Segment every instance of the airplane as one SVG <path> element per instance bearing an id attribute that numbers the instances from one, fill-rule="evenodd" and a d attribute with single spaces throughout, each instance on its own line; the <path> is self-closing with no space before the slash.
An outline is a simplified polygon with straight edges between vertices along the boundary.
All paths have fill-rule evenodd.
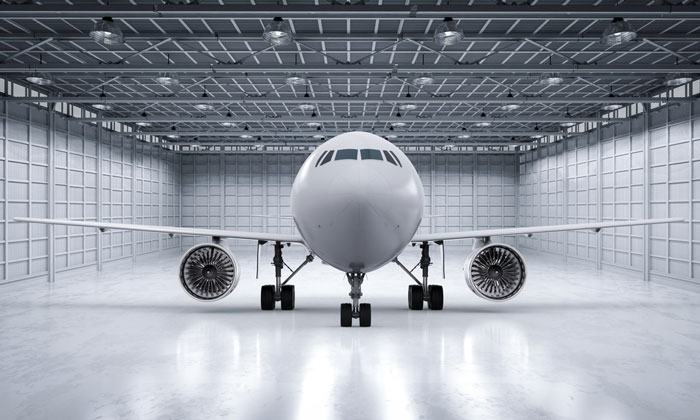
<path id="1" fill-rule="evenodd" d="M 442 286 L 429 283 L 430 247 L 436 244 L 443 251 L 444 241 L 474 239 L 473 247 L 462 268 L 468 286 L 477 296 L 492 301 L 507 301 L 522 291 L 526 277 L 526 268 L 523 256 L 511 245 L 490 241 L 493 236 L 531 235 L 540 233 L 585 230 L 682 222 L 683 218 L 672 218 L 491 229 L 441 233 L 416 233 L 423 217 L 424 190 L 417 171 L 403 152 L 389 141 L 371 133 L 355 131 L 333 137 L 316 148 L 305 161 L 294 180 L 291 192 L 292 216 L 299 234 L 283 234 L 192 228 L 17 217 L 15 221 L 24 222 L 120 230 L 155 232 L 176 235 L 209 236 L 213 241 L 195 245 L 184 254 L 179 266 L 180 284 L 190 296 L 201 301 L 216 301 L 230 294 L 239 282 L 240 270 L 234 255 L 225 245 L 226 238 L 258 241 L 258 266 L 261 246 L 267 243 L 274 243 L 275 284 L 261 286 L 261 310 L 273 310 L 279 300 L 282 310 L 292 310 L 295 306 L 295 286 L 287 284 L 302 268 L 317 256 L 324 262 L 345 273 L 350 289 L 351 303 L 341 303 L 340 308 L 340 326 L 349 328 L 357 318 L 361 327 L 369 327 L 371 323 L 371 304 L 359 302 L 362 295 L 361 286 L 367 274 L 391 262 L 397 263 L 416 283 L 408 288 L 408 305 L 411 310 L 421 310 L 425 301 L 430 310 L 442 310 L 444 300 Z M 283 247 L 301 243 L 309 251 L 307 258 L 283 281 L 282 270 L 286 265 L 283 258 Z M 421 257 L 419 263 L 423 279 L 416 278 L 397 258 L 409 244 L 421 246 Z M 444 255 L 442 251 L 443 273 L 444 279 Z"/>

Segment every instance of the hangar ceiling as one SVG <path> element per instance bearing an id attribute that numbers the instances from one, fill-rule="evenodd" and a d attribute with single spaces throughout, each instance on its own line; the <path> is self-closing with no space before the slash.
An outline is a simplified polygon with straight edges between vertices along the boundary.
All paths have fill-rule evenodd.
<path id="1" fill-rule="evenodd" d="M 700 71 L 700 8 L 697 1 L 547 1 L 511 2 L 485 1 L 352 1 L 350 5 L 334 1 L 251 1 L 247 4 L 231 1 L 89 1 L 41 2 L 37 0 L 25 4 L 3 1 L 0 7 L 0 76 L 28 85 L 26 78 L 33 75 L 50 80 L 51 84 L 31 88 L 47 95 L 46 102 L 78 104 L 95 113 L 79 117 L 84 122 L 119 122 L 121 128 L 153 136 L 148 139 L 192 149 L 191 145 L 315 145 L 325 137 L 353 130 L 372 131 L 400 144 L 513 146 L 533 143 L 544 134 L 559 134 L 574 124 L 624 121 L 625 114 L 610 112 L 621 106 L 689 101 L 696 92 L 666 94 L 675 77 L 697 78 Z M 600 38 L 615 17 L 621 17 L 637 38 L 616 46 L 602 43 Z M 105 16 L 123 32 L 124 43 L 106 44 L 95 41 L 89 34 Z M 290 41 L 287 45 L 273 45 L 262 37 L 270 24 L 278 24 Z M 446 29 L 464 33 L 460 42 L 442 44 L 435 34 Z M 37 98 L 15 97 L 7 101 L 32 102 Z"/>

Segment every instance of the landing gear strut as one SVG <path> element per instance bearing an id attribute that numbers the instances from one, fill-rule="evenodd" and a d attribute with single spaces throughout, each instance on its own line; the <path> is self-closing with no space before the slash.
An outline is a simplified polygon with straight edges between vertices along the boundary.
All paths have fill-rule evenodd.
<path id="1" fill-rule="evenodd" d="M 420 267 L 422 271 L 422 283 L 412 274 L 413 270 L 409 270 L 396 258 L 394 262 L 401 267 L 418 285 L 410 285 L 408 291 L 408 305 L 411 310 L 422 310 L 424 301 L 428 302 L 428 308 L 432 310 L 442 310 L 444 297 L 442 286 L 438 285 L 429 285 L 428 279 L 429 275 L 429 268 L 432 263 L 429 253 L 430 242 L 424 242 L 420 244 L 421 252 L 421 258 L 419 262 L 413 269 Z M 442 246 L 442 243 L 437 244 Z"/>
<path id="2" fill-rule="evenodd" d="M 280 242 L 276 242 L 274 246 L 274 255 L 272 265 L 275 265 L 275 285 L 262 285 L 261 292 L 261 310 L 274 310 L 277 301 L 281 301 L 281 310 L 293 310 L 295 306 L 295 290 L 294 285 L 285 284 L 302 269 L 301 268 L 313 260 L 313 255 L 309 254 L 296 270 L 293 270 L 289 276 L 282 282 L 282 271 L 285 266 L 291 270 L 286 264 L 283 259 L 282 252 L 284 245 Z M 263 240 L 258 243 L 259 247 L 265 243 Z"/>
<path id="3" fill-rule="evenodd" d="M 346 275 L 352 291 L 349 294 L 353 302 L 341 304 L 340 309 L 340 319 L 341 327 L 348 327 L 352 326 L 352 318 L 359 318 L 359 323 L 361 327 L 369 327 L 371 324 L 371 305 L 366 303 L 359 304 L 359 300 L 362 296 L 361 285 L 365 277 L 365 273 L 347 273 Z"/>

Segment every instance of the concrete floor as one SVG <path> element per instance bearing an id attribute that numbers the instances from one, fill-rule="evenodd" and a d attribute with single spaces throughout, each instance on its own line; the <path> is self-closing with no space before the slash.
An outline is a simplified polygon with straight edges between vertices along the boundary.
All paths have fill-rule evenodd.
<path id="1" fill-rule="evenodd" d="M 438 312 L 407 310 L 407 279 L 394 264 L 371 274 L 363 287 L 363 301 L 374 304 L 372 328 L 339 328 L 339 303 L 347 301 L 348 287 L 341 274 L 317 260 L 297 278 L 297 309 L 292 312 L 260 312 L 259 285 L 272 281 L 272 266 L 263 266 L 264 280 L 254 280 L 254 247 L 236 253 L 244 271 L 238 288 L 225 300 L 208 304 L 195 301 L 180 288 L 176 272 L 180 254 L 172 252 L 109 264 L 99 276 L 90 271 L 61 276 L 52 286 L 38 280 L 0 287 L 0 419 L 200 419 L 223 418 L 252 419 L 467 419 L 697 419 L 700 412 L 700 294 L 616 274 L 600 273 L 588 267 L 527 254 L 530 272 L 525 290 L 512 301 L 499 304 L 480 300 L 467 289 L 461 270 L 466 251 L 452 250 L 448 255 L 448 280 L 439 280 L 445 287 L 445 310 Z M 288 262 L 300 261 L 302 253 L 292 252 Z M 407 255 L 404 263 L 416 262 Z"/>

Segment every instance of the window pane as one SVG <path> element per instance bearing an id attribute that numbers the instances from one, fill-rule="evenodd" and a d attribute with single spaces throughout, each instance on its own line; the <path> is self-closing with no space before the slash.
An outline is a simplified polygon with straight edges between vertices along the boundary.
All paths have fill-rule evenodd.
<path id="1" fill-rule="evenodd" d="M 335 160 L 343 160 L 347 159 L 352 160 L 357 160 L 357 150 L 355 149 L 342 149 L 337 151 Z"/>
<path id="2" fill-rule="evenodd" d="M 389 151 L 389 153 L 393 156 L 395 160 L 398 164 L 401 168 L 402 166 L 401 162 L 398 158 L 393 151 Z"/>
<path id="3" fill-rule="evenodd" d="M 324 157 L 328 151 L 324 151 L 321 155 L 317 161 L 315 166 L 318 167 L 319 165 L 319 164 Z"/>
<path id="4" fill-rule="evenodd" d="M 361 149 L 360 152 L 362 161 L 363 160 L 383 160 L 382 157 L 381 153 L 379 150 L 369 149 Z"/>
<path id="5" fill-rule="evenodd" d="M 397 164 L 394 160 L 392 156 L 386 151 L 383 151 L 384 155 L 387 161 L 396 166 Z"/>
<path id="6" fill-rule="evenodd" d="M 321 166 L 322 166 L 327 163 L 331 160 L 334 152 L 333 151 L 329 151 L 326 155 L 322 162 L 321 161 Z"/>

